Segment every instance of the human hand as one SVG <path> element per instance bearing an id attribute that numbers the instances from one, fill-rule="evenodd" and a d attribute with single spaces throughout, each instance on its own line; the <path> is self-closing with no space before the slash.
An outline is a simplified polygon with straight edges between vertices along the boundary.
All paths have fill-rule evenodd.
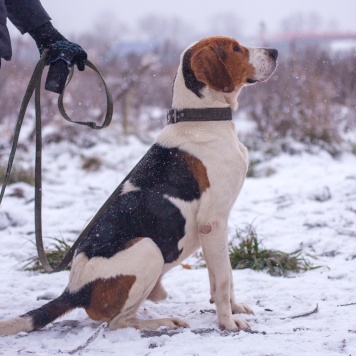
<path id="1" fill-rule="evenodd" d="M 45 85 L 45 89 L 59 94 L 63 92 L 69 72 L 68 68 L 74 65 L 77 65 L 79 71 L 83 71 L 85 68 L 85 63 L 87 59 L 87 53 L 78 45 L 67 40 L 61 40 L 53 43 L 48 47 L 46 61 L 50 66 Z"/>
<path id="2" fill-rule="evenodd" d="M 79 71 L 83 71 L 85 68 L 85 63 L 87 59 L 87 53 L 77 44 L 64 39 L 64 40 L 57 41 L 48 46 L 47 63 L 50 64 L 57 62 L 55 61 L 62 60 L 70 67 L 74 65 L 77 65 Z"/>

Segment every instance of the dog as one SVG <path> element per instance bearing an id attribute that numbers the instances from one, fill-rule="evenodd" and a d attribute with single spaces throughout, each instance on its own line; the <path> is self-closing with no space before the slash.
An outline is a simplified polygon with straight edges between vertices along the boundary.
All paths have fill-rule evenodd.
<path id="1" fill-rule="evenodd" d="M 155 143 L 119 186 L 111 197 L 98 212 L 96 221 L 90 224 L 86 238 L 79 245 L 73 258 L 68 286 L 60 296 L 39 308 L 17 317 L 0 322 L 0 335 L 7 335 L 38 330 L 74 308 L 83 307 L 91 319 L 108 323 L 110 329 L 129 327 L 140 329 L 153 330 L 163 326 L 173 329 L 189 326 L 185 321 L 175 317 L 151 320 L 138 320 L 136 313 L 141 304 L 147 299 L 157 302 L 166 298 L 167 294 L 161 283 L 162 276 L 201 247 L 206 263 L 210 280 L 211 302 L 215 303 L 218 325 L 223 330 L 236 331 L 250 329 L 248 323 L 236 315 L 241 313 L 254 314 L 246 304 L 238 304 L 235 299 L 231 268 L 228 252 L 228 219 L 230 211 L 242 187 L 248 167 L 248 153 L 246 147 L 240 143 L 231 120 L 231 111 L 237 109 L 237 98 L 243 87 L 268 80 L 275 70 L 278 53 L 276 49 L 243 47 L 235 39 L 224 37 L 210 37 L 192 44 L 182 54 L 173 87 L 172 109 L 168 113 L 168 123 L 158 136 Z"/>

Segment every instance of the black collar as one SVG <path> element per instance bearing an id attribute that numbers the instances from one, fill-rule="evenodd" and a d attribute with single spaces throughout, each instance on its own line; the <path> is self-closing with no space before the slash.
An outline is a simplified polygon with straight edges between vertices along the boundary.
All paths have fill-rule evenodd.
<path id="1" fill-rule="evenodd" d="M 194 121 L 192 122 L 201 121 L 223 121 L 232 120 L 232 113 L 230 108 L 208 108 L 204 109 L 184 109 L 182 110 L 172 109 L 167 112 L 167 124 L 173 124 L 179 122 L 183 122 Z"/>

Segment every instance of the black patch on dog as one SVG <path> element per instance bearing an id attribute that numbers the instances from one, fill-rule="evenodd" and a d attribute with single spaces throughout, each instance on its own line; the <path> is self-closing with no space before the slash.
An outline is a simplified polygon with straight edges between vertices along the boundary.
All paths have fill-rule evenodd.
<path id="1" fill-rule="evenodd" d="M 178 198 L 185 201 L 190 201 L 200 198 L 199 185 L 192 172 L 188 169 L 185 158 L 187 153 L 175 148 L 165 148 L 155 143 L 151 148 L 104 205 L 94 220 L 89 226 L 87 238 L 78 246 L 77 253 L 84 252 L 89 259 L 95 257 L 104 257 L 109 258 L 125 248 L 125 244 L 132 239 L 142 237 L 149 237 L 157 244 L 162 253 L 165 263 L 174 262 L 183 251 L 178 249 L 178 241 L 185 236 L 185 219 L 178 208 L 169 201 L 167 196 Z M 122 194 L 123 185 L 127 180 L 140 189 Z"/>
<path id="2" fill-rule="evenodd" d="M 200 91 L 205 85 L 205 84 L 197 80 L 197 79 L 190 65 L 191 55 L 191 51 L 187 50 L 183 57 L 182 67 L 183 75 L 186 87 L 189 89 L 200 98 L 203 96 Z"/>

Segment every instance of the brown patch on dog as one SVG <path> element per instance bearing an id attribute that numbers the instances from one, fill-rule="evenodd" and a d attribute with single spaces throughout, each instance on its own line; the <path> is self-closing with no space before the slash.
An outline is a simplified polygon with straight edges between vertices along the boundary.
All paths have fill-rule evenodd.
<path id="1" fill-rule="evenodd" d="M 253 77 L 255 70 L 254 66 L 249 61 L 249 53 L 248 49 L 240 45 L 236 40 L 218 36 L 205 39 L 200 41 L 189 49 L 191 56 L 190 65 L 198 81 L 202 82 L 215 90 L 229 93 L 233 91 L 235 87 L 246 83 L 247 78 Z"/>
<path id="2" fill-rule="evenodd" d="M 134 238 L 130 240 L 125 244 L 123 249 L 125 250 L 131 247 L 143 239 L 144 238 Z"/>
<path id="3" fill-rule="evenodd" d="M 207 173 L 207 170 L 203 163 L 197 158 L 189 153 L 183 152 L 183 159 L 185 160 L 189 170 L 191 171 L 194 176 L 194 177 L 198 183 L 200 194 L 202 194 L 206 189 L 210 187 L 210 184 Z"/>
<path id="4" fill-rule="evenodd" d="M 125 275 L 127 276 L 120 275 L 120 276 L 104 279 L 100 279 L 96 280 L 91 283 L 91 294 L 89 306 L 85 308 L 87 313 L 92 320 L 110 321 L 121 311 L 127 299 L 132 286 L 136 280 L 136 276 L 132 275 Z"/>

